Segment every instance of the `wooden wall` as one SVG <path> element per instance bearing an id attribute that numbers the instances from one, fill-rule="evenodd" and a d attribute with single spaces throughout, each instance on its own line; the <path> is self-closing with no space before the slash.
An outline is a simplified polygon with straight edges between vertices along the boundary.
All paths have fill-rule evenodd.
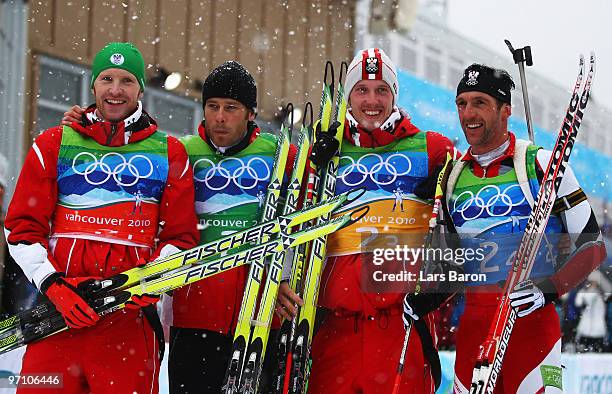
<path id="1" fill-rule="evenodd" d="M 354 2 L 350 0 L 216 0 L 52 0 L 29 2 L 30 9 L 29 44 L 34 54 L 43 53 L 89 66 L 94 54 L 109 41 L 131 41 L 142 51 L 150 77 L 159 66 L 170 72 L 179 71 L 186 76 L 177 91 L 195 97 L 201 97 L 196 80 L 202 81 L 214 67 L 227 60 L 238 60 L 252 73 L 258 84 L 259 117 L 271 119 L 279 106 L 290 101 L 300 105 L 308 98 L 318 105 L 324 62 L 329 59 L 339 64 L 341 60 L 350 61 L 354 50 L 353 37 Z M 31 69 L 36 71 L 36 64 L 30 64 Z"/>

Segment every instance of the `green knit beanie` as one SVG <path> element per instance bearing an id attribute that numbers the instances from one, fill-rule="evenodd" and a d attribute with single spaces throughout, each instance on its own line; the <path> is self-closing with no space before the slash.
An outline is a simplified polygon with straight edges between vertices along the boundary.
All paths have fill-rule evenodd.
<path id="1" fill-rule="evenodd" d="M 141 53 L 133 44 L 129 43 L 112 42 L 107 45 L 95 55 L 92 65 L 92 72 L 91 87 L 93 88 L 94 82 L 100 73 L 106 69 L 115 68 L 126 70 L 135 76 L 139 83 L 142 90 L 144 91 L 145 81 L 144 83 L 145 69 L 144 61 Z"/>

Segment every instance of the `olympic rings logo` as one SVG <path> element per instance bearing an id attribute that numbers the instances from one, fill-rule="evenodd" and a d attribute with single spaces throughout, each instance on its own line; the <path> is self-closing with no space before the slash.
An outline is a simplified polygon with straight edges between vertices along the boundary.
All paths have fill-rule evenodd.
<path id="1" fill-rule="evenodd" d="M 459 213 L 464 220 L 471 220 L 479 218 L 485 210 L 490 217 L 499 217 L 507 215 L 515 207 L 519 206 L 525 202 L 525 197 L 522 193 L 518 184 L 508 185 L 502 192 L 499 186 L 495 185 L 488 185 L 478 191 L 476 195 L 472 192 L 468 190 L 461 193 L 455 200 L 453 206 L 453 213 Z M 513 188 L 518 188 L 521 198 L 518 202 L 513 201 L 509 193 Z M 479 208 L 476 214 L 466 214 L 468 210 L 473 207 Z M 494 192 L 486 200 L 482 197 L 490 190 Z M 460 203 L 458 202 L 465 194 L 468 198 Z M 501 209 L 505 207 L 502 212 L 495 213 L 495 208 Z"/>
<path id="2" fill-rule="evenodd" d="M 126 187 L 132 186 L 138 183 L 140 179 L 145 179 L 149 177 L 153 174 L 154 166 L 149 158 L 141 154 L 133 155 L 128 161 L 122 154 L 115 152 L 110 152 L 105 154 L 98 160 L 95 155 L 89 152 L 81 152 L 73 158 L 72 168 L 75 174 L 83 175 L 88 184 L 96 186 L 104 184 L 112 177 L 118 185 Z M 139 169 L 135 163 L 139 160 L 145 161 L 147 169 L 146 174 L 141 174 Z M 106 176 L 102 179 L 97 181 L 92 179 L 91 174 L 102 172 Z M 77 160 L 82 156 L 88 157 L 92 161 L 87 161 L 77 166 Z M 135 178 L 130 182 L 123 182 L 123 177 L 127 175 Z M 80 170 L 84 164 L 86 164 L 84 170 Z M 118 162 L 112 159 L 118 160 Z"/>
<path id="3" fill-rule="evenodd" d="M 384 186 L 392 184 L 399 177 L 409 174 L 412 168 L 412 164 L 410 160 L 406 155 L 399 153 L 390 154 L 385 160 L 381 155 L 373 153 L 369 153 L 359 158 L 356 162 L 351 156 L 342 156 L 341 160 L 347 160 L 351 163 L 344 168 L 339 177 L 345 185 L 352 187 L 360 185 L 369 177 L 376 185 Z M 360 174 L 356 182 L 348 180 L 349 175 Z M 374 158 L 374 165 L 369 165 L 363 164 L 368 162 L 369 158 Z M 406 170 L 397 170 L 404 168 Z M 385 176 L 388 177 L 385 181 Z"/>
<path id="4" fill-rule="evenodd" d="M 208 189 L 216 191 L 224 189 L 233 182 L 240 189 L 247 190 L 255 188 L 260 182 L 268 180 L 271 175 L 271 171 L 266 161 L 259 157 L 252 157 L 245 164 L 241 159 L 233 157 L 228 157 L 215 164 L 212 160 L 206 158 L 202 158 L 198 160 L 193 164 L 194 180 L 204 183 Z M 203 178 L 196 175 L 196 169 L 200 165 L 204 165 L 208 167 L 205 172 Z M 220 178 L 224 180 L 221 185 L 216 186 L 211 182 L 213 178 Z"/>

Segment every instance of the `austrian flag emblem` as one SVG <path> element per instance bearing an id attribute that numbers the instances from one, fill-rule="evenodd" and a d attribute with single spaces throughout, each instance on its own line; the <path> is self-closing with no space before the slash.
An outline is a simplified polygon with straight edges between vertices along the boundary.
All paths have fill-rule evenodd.
<path id="1" fill-rule="evenodd" d="M 125 60 L 123 55 L 119 53 L 114 53 L 116 54 L 111 55 L 110 62 L 115 65 L 120 65 L 124 63 L 124 59 Z"/>
<path id="2" fill-rule="evenodd" d="M 375 74 L 379 72 L 379 68 L 378 59 L 375 57 L 370 57 L 366 58 L 366 64 L 365 71 L 370 74 Z"/>
<path id="3" fill-rule="evenodd" d="M 477 79 L 479 75 L 479 72 L 477 71 L 469 71 L 468 75 L 468 79 L 465 84 L 471 86 L 479 84 Z"/>

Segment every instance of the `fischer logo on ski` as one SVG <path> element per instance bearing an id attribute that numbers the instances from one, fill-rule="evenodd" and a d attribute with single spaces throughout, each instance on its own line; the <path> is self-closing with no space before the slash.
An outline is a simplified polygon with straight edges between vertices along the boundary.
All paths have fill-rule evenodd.
<path id="1" fill-rule="evenodd" d="M 307 228 L 288 237 L 280 237 L 267 243 L 255 242 L 238 249 L 225 252 L 221 255 L 202 260 L 188 260 L 189 264 L 182 265 L 185 255 L 199 256 L 198 251 L 202 246 L 170 256 L 163 261 L 172 263 L 169 268 L 153 272 L 150 266 L 126 271 L 132 273 L 130 277 L 133 281 L 126 281 L 124 273 L 117 275 L 119 286 L 110 278 L 100 282 L 111 282 L 112 287 L 87 293 L 86 298 L 101 317 L 124 307 L 125 302 L 129 301 L 132 295 L 148 294 L 161 294 L 165 292 L 230 269 L 236 266 L 247 264 L 249 256 L 270 256 L 287 247 L 295 247 L 311 240 L 323 234 L 327 234 L 353 223 L 354 219 L 348 213 L 325 225 Z M 51 303 L 43 303 L 34 308 L 0 321 L 0 354 L 64 330 L 67 328 L 63 318 Z M 300 223 L 302 219 L 316 217 L 329 209 L 334 210 L 349 201 L 352 191 L 340 196 L 331 204 L 320 204 L 288 216 Z M 156 269 L 167 265 L 154 263 Z M 135 275 L 146 271 L 146 276 Z M 255 227 L 268 227 L 268 223 L 264 225 Z M 278 229 L 278 225 L 273 221 L 273 225 Z M 244 232 L 256 233 L 248 229 Z"/>

